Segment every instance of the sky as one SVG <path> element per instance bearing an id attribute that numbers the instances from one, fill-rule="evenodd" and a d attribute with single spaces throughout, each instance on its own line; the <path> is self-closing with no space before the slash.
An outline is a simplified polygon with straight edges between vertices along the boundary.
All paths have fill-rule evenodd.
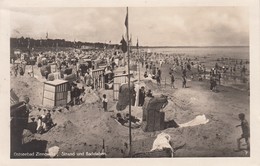
<path id="1" fill-rule="evenodd" d="M 138 37 L 139 45 L 144 46 L 249 46 L 249 15 L 247 7 L 131 7 L 129 10 L 129 33 L 135 46 Z M 52 39 L 58 38 L 72 41 L 95 42 L 110 42 L 116 44 L 120 44 L 121 36 L 126 34 L 126 28 L 124 24 L 126 15 L 126 8 L 117 7 L 113 8 L 111 7 L 79 8 L 11 8 L 11 37 L 21 37 L 21 36 L 40 39 L 45 39 L 48 31 L 48 37 Z"/>

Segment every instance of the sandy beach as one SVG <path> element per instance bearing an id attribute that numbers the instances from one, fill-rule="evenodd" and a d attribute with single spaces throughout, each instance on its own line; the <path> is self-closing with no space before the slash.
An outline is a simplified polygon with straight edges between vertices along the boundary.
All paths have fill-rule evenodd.
<path id="1" fill-rule="evenodd" d="M 199 82 L 198 78 L 199 76 L 196 66 L 191 67 L 191 71 L 187 71 L 187 87 L 182 89 L 181 70 L 178 66 L 174 72 L 175 78 L 175 88 L 170 87 L 170 73 L 171 64 L 163 64 L 160 68 L 162 72 L 162 77 L 161 86 L 158 87 L 155 80 L 148 80 L 143 77 L 145 67 L 140 67 L 140 82 L 144 83 L 146 90 L 151 89 L 154 95 L 158 95 L 163 94 L 169 96 L 169 103 L 166 108 L 161 111 L 165 111 L 165 120 L 173 120 L 179 124 L 189 122 L 197 116 L 204 114 L 209 121 L 207 124 L 180 128 L 168 128 L 162 131 L 150 132 L 145 132 L 140 128 L 132 129 L 133 149 L 133 153 L 145 152 L 151 150 L 154 140 L 159 133 L 164 132 L 171 136 L 173 144 L 173 148 L 177 148 L 175 155 L 177 157 L 243 157 L 251 155 L 245 151 L 235 152 L 237 145 L 236 140 L 242 133 L 241 128 L 235 128 L 239 124 L 238 113 L 244 113 L 250 124 L 249 95 L 249 71 L 247 71 L 245 82 L 241 77 L 239 71 L 232 75 L 227 74 L 226 78 L 222 78 L 220 85 L 218 83 L 216 92 L 211 91 L 208 77 Z M 57 145 L 60 149 L 58 157 L 82 157 L 75 154 L 68 154 L 75 152 L 101 152 L 103 140 L 105 141 L 105 151 L 108 157 L 114 158 L 127 157 L 128 151 L 128 128 L 117 123 L 111 116 L 116 113 L 115 105 L 117 101 L 113 101 L 113 90 L 109 90 L 99 89 L 98 91 L 90 90 L 85 94 L 85 103 L 80 105 L 70 106 L 69 109 L 63 108 L 58 111 L 51 111 L 53 120 L 57 125 L 44 134 L 38 134 L 34 131 L 36 122 L 31 119 L 45 113 L 43 109 L 37 110 L 42 105 L 43 83 L 39 68 L 34 66 L 35 77 L 30 77 L 27 73 L 23 76 L 11 77 L 11 87 L 18 96 L 27 95 L 30 97 L 30 102 L 33 107 L 29 117 L 29 123 L 27 128 L 24 132 L 24 143 L 28 148 L 29 151 L 37 151 L 44 152 L 49 148 Z M 206 58 L 202 56 L 195 59 L 205 65 L 208 70 L 214 66 L 216 62 L 222 66 L 221 55 L 217 57 L 208 55 Z M 103 111 L 101 99 L 103 94 L 107 95 L 109 100 L 108 105 L 108 112 Z M 142 107 L 132 107 L 133 111 L 138 115 L 142 115 Z M 229 59 L 230 63 L 240 62 L 240 58 L 235 59 Z M 195 55 L 184 55 L 194 60 Z M 26 71 L 30 70 L 31 66 L 26 66 Z M 139 75 L 135 74 L 135 79 L 138 79 Z M 245 147 L 244 142 L 241 147 Z M 243 62 L 247 61 L 243 58 Z"/>

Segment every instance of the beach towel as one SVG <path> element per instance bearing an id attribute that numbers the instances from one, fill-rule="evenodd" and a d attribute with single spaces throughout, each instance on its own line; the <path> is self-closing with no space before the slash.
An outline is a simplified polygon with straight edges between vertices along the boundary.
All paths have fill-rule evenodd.
<path id="1" fill-rule="evenodd" d="M 166 149 L 170 149 L 171 153 L 171 157 L 173 157 L 174 151 L 171 145 L 170 144 L 171 139 L 170 135 L 163 132 L 159 134 L 158 134 L 156 138 L 153 143 L 153 147 L 152 147 L 151 151 L 162 150 Z"/>
<path id="2" fill-rule="evenodd" d="M 182 124 L 178 124 L 180 128 L 181 127 L 188 127 L 195 126 L 208 123 L 209 121 L 204 114 L 203 115 L 199 115 L 197 116 L 192 120 L 186 123 Z"/>

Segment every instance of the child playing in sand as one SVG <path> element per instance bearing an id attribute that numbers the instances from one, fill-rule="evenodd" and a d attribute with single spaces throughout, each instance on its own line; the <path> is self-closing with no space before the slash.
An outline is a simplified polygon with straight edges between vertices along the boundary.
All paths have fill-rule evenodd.
<path id="1" fill-rule="evenodd" d="M 107 105 L 108 101 L 106 97 L 106 94 L 104 94 L 102 100 L 104 111 L 107 111 Z"/>
<path id="2" fill-rule="evenodd" d="M 241 113 L 238 116 L 241 122 L 241 124 L 236 126 L 236 127 L 240 127 L 240 125 L 242 129 L 242 133 L 241 138 L 240 136 L 237 140 L 238 149 L 234 151 L 240 151 L 241 149 L 240 141 L 243 139 L 245 139 L 245 141 L 247 145 L 247 150 L 251 149 L 250 148 L 250 144 L 249 142 L 250 134 L 249 125 L 246 119 L 245 118 L 245 114 Z"/>

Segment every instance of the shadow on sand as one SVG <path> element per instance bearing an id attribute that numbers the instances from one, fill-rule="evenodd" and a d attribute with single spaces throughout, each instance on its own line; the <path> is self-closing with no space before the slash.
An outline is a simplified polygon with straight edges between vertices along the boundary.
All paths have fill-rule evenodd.
<path id="1" fill-rule="evenodd" d="M 20 155 L 11 154 L 11 158 L 23 159 L 30 158 L 46 158 L 46 156 L 42 155 L 44 156 L 37 156 L 38 151 L 40 153 L 45 153 L 46 151 L 48 141 L 44 140 L 37 140 L 35 139 L 31 141 L 22 145 L 21 150 L 20 154 L 21 153 L 30 153 L 32 154 L 33 152 L 33 155 L 24 155 L 18 156 Z"/>

